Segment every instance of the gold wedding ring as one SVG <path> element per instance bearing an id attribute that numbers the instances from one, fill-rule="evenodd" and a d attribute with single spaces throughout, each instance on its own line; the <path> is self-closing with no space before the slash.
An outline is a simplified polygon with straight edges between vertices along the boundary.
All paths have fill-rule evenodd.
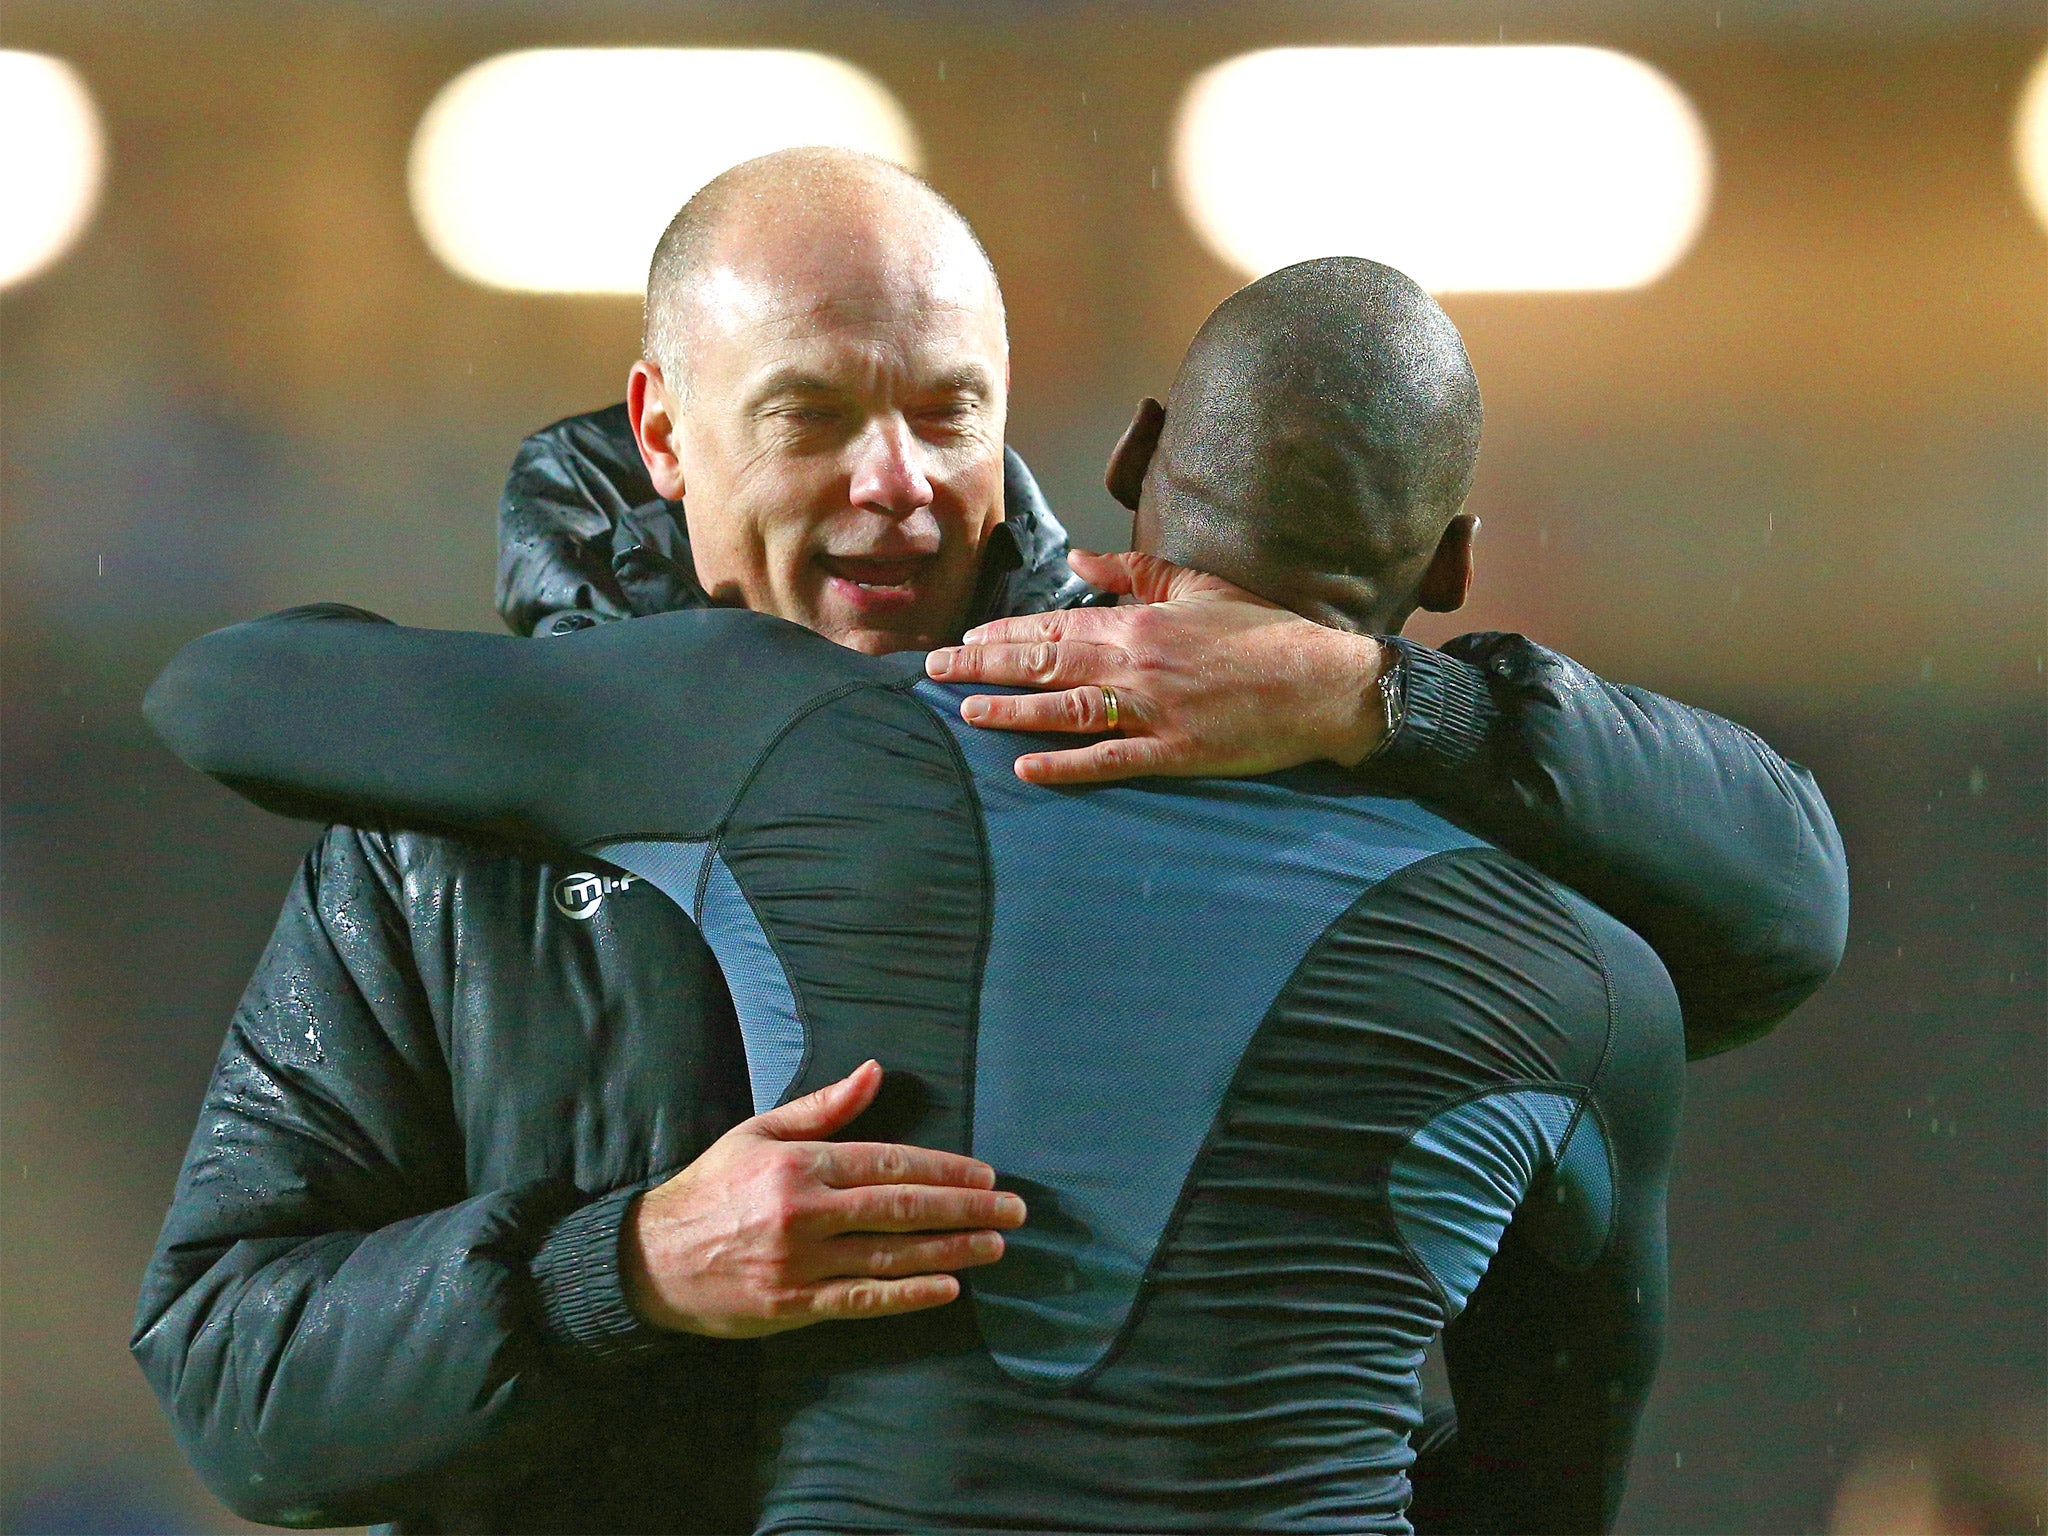
<path id="1" fill-rule="evenodd" d="M 1116 730 L 1120 721 L 1118 696 L 1115 688 L 1109 685 L 1098 685 L 1103 696 L 1106 719 L 1105 730 Z"/>

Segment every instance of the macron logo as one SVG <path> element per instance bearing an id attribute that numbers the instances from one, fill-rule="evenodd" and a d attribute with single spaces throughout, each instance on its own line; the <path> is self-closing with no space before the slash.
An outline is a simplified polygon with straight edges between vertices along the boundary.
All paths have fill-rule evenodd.
<path id="1" fill-rule="evenodd" d="M 638 877 L 630 875 L 603 875 L 593 872 L 578 872 L 562 877 L 554 887 L 552 897 L 555 906 L 565 917 L 579 921 L 588 920 L 598 911 L 604 897 L 609 894 L 620 893 L 638 882 Z"/>

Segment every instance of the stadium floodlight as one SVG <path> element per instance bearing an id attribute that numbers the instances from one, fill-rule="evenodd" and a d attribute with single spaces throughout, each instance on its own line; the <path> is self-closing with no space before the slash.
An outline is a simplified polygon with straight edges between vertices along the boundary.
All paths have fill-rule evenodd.
<path id="1" fill-rule="evenodd" d="M 90 93 L 75 68 L 63 61 L 40 53 L 0 49 L 0 287 L 12 287 L 45 271 L 73 245 L 90 221 L 99 198 L 105 167 L 104 133 Z"/>
<path id="2" fill-rule="evenodd" d="M 1710 141 L 1691 103 L 1667 77 L 1639 59 L 1609 50 L 1574 46 L 1283 47 L 1234 57 L 1197 76 L 1183 97 L 1173 135 L 1173 176 L 1180 203 L 1200 237 L 1224 261 L 1252 277 L 1322 254 L 1364 255 L 1400 268 L 1435 292 L 1595 290 L 1637 288 L 1663 275 L 1689 248 L 1706 216 L 1712 176 Z"/>
<path id="3" fill-rule="evenodd" d="M 655 241 L 678 207 L 705 182 L 737 163 L 780 148 L 815 144 L 861 149 L 916 169 L 920 153 L 914 131 L 898 101 L 877 80 L 843 60 L 811 52 L 762 49 L 589 48 L 521 51 L 490 58 L 451 80 L 430 105 L 415 132 L 408 171 L 412 208 L 426 244 L 454 272 L 492 288 L 551 293 L 640 294 Z"/>
<path id="4" fill-rule="evenodd" d="M 2035 218 L 2048 230 L 2048 55 L 2044 55 L 2035 67 L 2023 92 L 2015 123 L 2015 151 L 2020 181 Z"/>

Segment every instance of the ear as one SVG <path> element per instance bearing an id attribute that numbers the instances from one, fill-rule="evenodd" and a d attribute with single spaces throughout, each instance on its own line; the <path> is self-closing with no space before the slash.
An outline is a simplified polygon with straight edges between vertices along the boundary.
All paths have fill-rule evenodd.
<path id="1" fill-rule="evenodd" d="M 629 373 L 626 404 L 635 441 L 656 492 L 667 500 L 682 500 L 684 493 L 682 466 L 675 450 L 676 414 L 669 390 L 658 366 L 643 359 L 634 363 Z"/>
<path id="2" fill-rule="evenodd" d="M 1461 512 L 1447 525 L 1417 587 L 1417 603 L 1420 608 L 1433 612 L 1452 612 L 1463 606 L 1469 594 L 1474 575 L 1474 543 L 1480 524 L 1478 518 Z"/>
<path id="3" fill-rule="evenodd" d="M 1105 475 L 1105 487 L 1116 501 L 1135 512 L 1138 507 L 1143 480 L 1157 448 L 1165 419 L 1165 409 L 1155 398 L 1147 397 L 1138 403 L 1132 420 L 1112 450 Z"/>

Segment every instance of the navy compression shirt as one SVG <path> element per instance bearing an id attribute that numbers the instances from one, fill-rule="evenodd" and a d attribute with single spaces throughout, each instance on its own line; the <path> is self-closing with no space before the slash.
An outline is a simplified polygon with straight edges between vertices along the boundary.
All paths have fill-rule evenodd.
<path id="1" fill-rule="evenodd" d="M 335 609 L 304 611 L 206 636 L 181 653 L 150 693 L 150 717 L 181 756 L 273 810 L 489 834 L 588 851 L 659 886 L 699 922 L 731 984 L 759 1109 L 830 1083 L 871 1056 L 889 1069 L 882 1099 L 847 1134 L 974 1153 L 1031 1205 L 1002 1262 L 971 1274 L 963 1304 L 905 1318 L 818 1326 L 767 1341 L 764 1531 L 974 1529 L 1403 1531 L 1423 1349 L 1446 1325 L 1463 1463 L 1488 1487 L 1485 1518 L 1508 1530 L 1598 1530 L 1611 1522 L 1663 1332 L 1665 1186 L 1680 1097 L 1682 1032 L 1670 983 L 1646 944 L 1577 896 L 1418 805 L 1366 794 L 1336 770 L 1306 768 L 1251 781 L 1172 780 L 1058 791 L 1021 783 L 1010 765 L 1031 742 L 962 726 L 956 690 L 926 681 L 918 655 L 867 658 L 758 614 L 706 610 L 632 621 L 546 642 L 400 629 Z"/>

